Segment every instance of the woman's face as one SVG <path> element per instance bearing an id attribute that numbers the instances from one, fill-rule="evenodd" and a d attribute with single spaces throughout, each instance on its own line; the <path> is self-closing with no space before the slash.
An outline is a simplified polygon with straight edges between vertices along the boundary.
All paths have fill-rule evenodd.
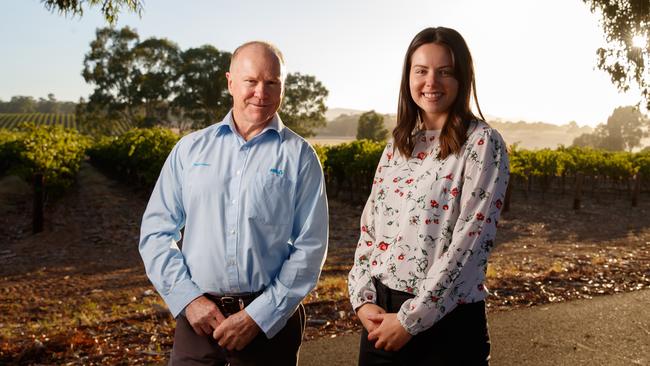
<path id="1" fill-rule="evenodd" d="M 427 129 L 442 129 L 450 108 L 457 96 L 458 90 L 458 82 L 454 73 L 454 62 L 450 51 L 446 46 L 433 43 L 421 45 L 411 56 L 411 65 L 409 79 L 410 92 L 415 103 L 419 106 L 422 118 Z"/>

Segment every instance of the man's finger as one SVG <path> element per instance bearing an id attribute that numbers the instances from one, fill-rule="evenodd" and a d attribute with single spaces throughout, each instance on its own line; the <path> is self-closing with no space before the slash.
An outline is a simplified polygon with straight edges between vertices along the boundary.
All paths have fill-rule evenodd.
<path id="1" fill-rule="evenodd" d="M 192 328 L 197 335 L 202 336 L 206 335 L 203 331 L 200 325 L 191 325 Z"/>
<path id="2" fill-rule="evenodd" d="M 385 314 L 383 313 L 377 313 L 373 314 L 369 314 L 367 318 L 367 319 L 372 321 L 375 322 L 380 322 L 384 320 Z"/>

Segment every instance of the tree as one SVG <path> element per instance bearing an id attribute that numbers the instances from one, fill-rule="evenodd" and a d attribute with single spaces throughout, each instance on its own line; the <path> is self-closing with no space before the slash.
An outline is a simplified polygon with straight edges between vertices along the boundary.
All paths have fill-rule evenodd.
<path id="1" fill-rule="evenodd" d="M 609 74 L 612 82 L 619 90 L 627 91 L 632 83 L 637 83 L 649 110 L 650 108 L 650 72 L 647 71 L 650 66 L 650 35 L 648 29 L 650 29 L 650 1 L 646 0 L 582 0 L 590 6 L 590 11 L 601 14 L 601 25 L 605 33 L 607 45 L 597 50 L 598 62 L 598 67 Z M 635 44 L 635 39 L 645 41 L 644 45 Z"/>
<path id="2" fill-rule="evenodd" d="M 166 39 L 150 38 L 134 46 L 133 50 L 134 58 L 132 73 L 136 105 L 143 105 L 145 115 L 142 125 L 151 126 L 157 123 L 164 123 L 169 120 L 169 100 L 175 88 L 178 79 L 177 72 L 181 62 L 180 51 L 176 44 Z"/>
<path id="3" fill-rule="evenodd" d="M 315 129 L 325 126 L 326 122 L 325 115 L 327 108 L 325 105 L 325 100 L 328 95 L 328 90 L 314 76 L 297 73 L 289 73 L 286 78 L 285 85 L 285 90 L 282 105 L 279 114 L 284 124 L 303 137 L 310 137 L 315 135 Z"/>
<path id="4" fill-rule="evenodd" d="M 385 141 L 389 131 L 384 127 L 384 117 L 372 110 L 362 114 L 359 118 L 356 139 L 367 139 L 379 142 Z"/>
<path id="5" fill-rule="evenodd" d="M 62 14 L 76 16 L 82 16 L 84 11 L 84 6 L 93 7 L 101 4 L 101 11 L 105 19 L 109 24 L 113 24 L 117 21 L 119 12 L 124 8 L 141 16 L 143 9 L 143 0 L 41 0 L 47 10 L 52 11 L 52 12 L 57 11 Z"/>
<path id="6" fill-rule="evenodd" d="M 135 31 L 127 26 L 119 30 L 108 28 L 96 29 L 96 39 L 91 42 L 91 51 L 84 57 L 82 75 L 87 83 L 94 84 L 95 88 L 88 101 L 87 110 L 91 110 L 93 114 L 105 111 L 107 119 L 121 119 L 134 122 L 136 115 L 135 108 L 137 100 L 134 89 L 134 76 L 132 72 L 134 60 L 133 48 L 139 43 L 139 36 Z"/>
<path id="7" fill-rule="evenodd" d="M 181 125 L 185 119 L 189 119 L 194 128 L 204 127 L 217 121 L 227 113 L 230 107 L 230 96 L 227 89 L 227 82 L 225 74 L 229 67 L 231 54 L 227 52 L 222 52 L 210 45 L 205 45 L 198 48 L 192 48 L 182 52 L 181 57 L 182 61 L 177 72 L 179 78 L 176 89 L 176 95 L 172 104 L 176 114 L 180 117 Z M 184 129 L 179 125 L 179 129 Z"/>
<path id="8" fill-rule="evenodd" d="M 178 69 L 181 62 L 180 51 L 176 44 L 166 39 L 150 38 L 141 43 L 135 30 L 125 27 L 119 30 L 109 28 L 97 29 L 96 38 L 91 44 L 91 50 L 85 57 L 82 75 L 87 82 L 95 85 L 95 90 L 89 98 L 87 109 L 95 113 L 104 110 L 107 118 L 101 120 L 122 120 L 131 125 L 150 126 L 157 123 L 163 123 L 169 119 L 169 101 L 176 86 Z"/>
<path id="9" fill-rule="evenodd" d="M 617 151 L 626 150 L 631 152 L 634 148 L 640 146 L 642 137 L 649 135 L 646 128 L 649 122 L 647 118 L 635 106 L 617 107 L 608 119 L 606 124 L 599 124 L 593 134 L 582 134 L 573 141 L 573 146 L 585 146 L 603 149 L 611 151 Z"/>

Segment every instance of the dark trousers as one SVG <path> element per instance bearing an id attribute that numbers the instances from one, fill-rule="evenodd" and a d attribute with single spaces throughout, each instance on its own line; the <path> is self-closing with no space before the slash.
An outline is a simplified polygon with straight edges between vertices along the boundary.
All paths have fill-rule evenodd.
<path id="1" fill-rule="evenodd" d="M 284 328 L 269 340 L 264 333 L 260 333 L 250 344 L 240 351 L 228 351 L 220 347 L 211 335 L 207 336 L 200 336 L 196 334 L 185 317 L 181 315 L 177 316 L 172 354 L 169 362 L 169 366 L 212 365 L 250 366 L 257 365 L 297 365 L 299 351 L 306 321 L 306 316 L 304 307 L 301 303 L 296 311 L 287 322 Z"/>
<path id="2" fill-rule="evenodd" d="M 399 351 L 392 352 L 376 349 L 373 342 L 367 341 L 368 333 L 364 328 L 361 335 L 359 362 L 360 366 L 376 365 L 489 365 L 490 344 L 485 309 L 485 301 L 460 305 L 428 329 L 416 335 Z M 377 304 L 391 314 L 398 312 L 402 303 L 414 296 L 404 292 L 389 289 L 378 281 L 374 281 L 377 292 Z"/>

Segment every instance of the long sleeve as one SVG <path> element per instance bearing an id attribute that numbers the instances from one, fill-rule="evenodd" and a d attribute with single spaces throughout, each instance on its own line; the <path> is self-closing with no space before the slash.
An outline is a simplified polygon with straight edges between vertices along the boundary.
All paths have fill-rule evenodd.
<path id="1" fill-rule="evenodd" d="M 506 146 L 498 132 L 486 128 L 470 141 L 464 156 L 465 166 L 460 202 L 460 212 L 453 229 L 452 237 L 448 247 L 427 271 L 426 276 L 419 284 L 416 298 L 405 301 L 398 314 L 398 319 L 408 332 L 414 335 L 431 327 L 434 323 L 453 310 L 460 303 L 469 299 L 470 292 L 477 286 L 479 291 L 484 291 L 483 284 L 489 254 L 494 245 L 497 222 L 504 199 L 509 176 L 509 167 Z"/>
<path id="2" fill-rule="evenodd" d="M 200 296 L 202 292 L 191 279 L 182 253 L 176 244 L 181 238 L 180 231 L 185 222 L 185 213 L 182 200 L 182 164 L 179 157 L 179 144 L 177 144 L 166 160 L 151 196 L 142 220 L 139 249 L 146 271 L 147 275 L 168 306 L 175 318 L 192 300 Z"/>
<path id="3" fill-rule="evenodd" d="M 304 298 L 316 285 L 326 256 L 328 236 L 328 220 L 327 203 L 324 179 L 322 169 L 315 152 L 309 148 L 307 161 L 298 174 L 299 180 L 296 187 L 295 216 L 292 229 L 292 247 L 290 255 L 283 264 L 278 274 L 259 297 L 246 307 L 246 311 L 260 327 L 269 339 L 283 328 L 287 321 Z"/>
<path id="4" fill-rule="evenodd" d="M 360 221 L 360 235 L 354 257 L 354 262 L 348 276 L 348 287 L 350 299 L 352 307 L 355 311 L 362 305 L 366 303 L 374 303 L 376 300 L 376 290 L 372 282 L 371 275 L 371 267 L 370 258 L 376 243 L 375 228 L 375 216 L 377 213 L 376 205 L 378 200 L 381 200 L 379 184 L 383 178 L 383 171 L 390 161 L 392 157 L 393 149 L 393 143 L 388 143 L 381 157 L 374 177 L 370 195 L 364 208 Z"/>

